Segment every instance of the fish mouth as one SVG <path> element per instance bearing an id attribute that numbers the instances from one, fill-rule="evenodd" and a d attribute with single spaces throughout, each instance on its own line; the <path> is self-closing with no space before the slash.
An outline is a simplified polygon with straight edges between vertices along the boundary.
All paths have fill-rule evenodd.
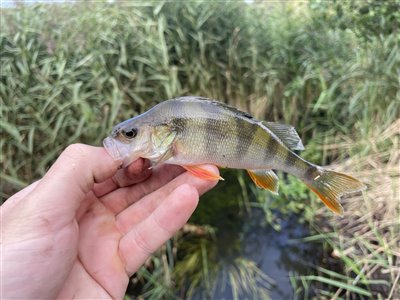
<path id="1" fill-rule="evenodd" d="M 117 145 L 113 138 L 109 137 L 108 137 L 104 139 L 103 142 L 104 147 L 108 153 L 113 159 L 117 161 L 121 161 L 123 160 L 123 156 L 119 150 Z"/>
<path id="2" fill-rule="evenodd" d="M 119 141 L 111 137 L 113 136 L 109 136 L 103 140 L 103 143 L 104 147 L 110 156 L 116 161 L 122 162 L 121 163 L 120 167 L 123 168 L 127 167 L 128 165 L 139 158 L 140 156 L 139 152 L 131 151 L 132 150 L 128 145 L 120 143 Z"/>

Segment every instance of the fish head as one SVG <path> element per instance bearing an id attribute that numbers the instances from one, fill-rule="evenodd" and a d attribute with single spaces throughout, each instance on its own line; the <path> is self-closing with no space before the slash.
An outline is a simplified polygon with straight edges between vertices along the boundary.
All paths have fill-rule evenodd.
<path id="1" fill-rule="evenodd" d="M 141 157 L 146 158 L 151 150 L 151 140 L 152 126 L 143 122 L 139 116 L 135 118 L 124 121 L 113 128 L 111 135 L 104 139 L 103 142 L 104 147 L 114 160 L 122 161 L 122 167 L 126 167 L 131 163 Z"/>

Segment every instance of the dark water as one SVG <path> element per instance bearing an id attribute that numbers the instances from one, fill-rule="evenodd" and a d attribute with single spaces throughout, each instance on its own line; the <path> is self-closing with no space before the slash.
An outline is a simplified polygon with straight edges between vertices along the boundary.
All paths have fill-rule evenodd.
<path id="1" fill-rule="evenodd" d="M 243 231 L 241 253 L 237 254 L 254 261 L 261 270 L 273 280 L 272 284 L 269 288 L 269 294 L 272 299 L 292 299 L 295 295 L 289 279 L 290 275 L 297 275 L 308 274 L 310 263 L 315 264 L 317 263 L 319 249 L 316 249 L 314 244 L 299 242 L 295 240 L 309 235 L 309 231 L 307 227 L 298 223 L 296 215 L 281 221 L 281 228 L 279 232 L 267 225 L 262 226 L 264 219 L 264 214 L 259 210 L 253 210 L 250 216 L 246 217 L 246 225 Z M 226 286 L 225 290 L 216 293 L 212 299 L 232 299 L 231 286 Z M 251 294 L 246 296 L 253 298 Z"/>
<path id="2" fill-rule="evenodd" d="M 273 212 L 275 216 L 279 218 L 280 230 L 276 231 L 271 225 L 266 222 L 265 213 L 261 208 L 250 208 L 244 204 L 245 197 L 248 204 L 256 200 L 249 188 L 254 184 L 241 174 L 236 171 L 225 171 L 221 174 L 226 180 L 219 183 L 217 187 L 201 198 L 199 205 L 189 222 L 203 228 L 212 228 L 212 234 L 185 234 L 179 243 L 177 257 L 174 262 L 173 277 L 176 284 L 175 288 L 165 299 L 185 299 L 190 297 L 196 300 L 211 299 L 215 300 L 234 299 L 236 287 L 236 299 L 261 299 L 270 298 L 274 300 L 296 298 L 290 280 L 290 276 L 310 274 L 310 265 L 318 265 L 319 254 L 322 250 L 315 244 L 296 241 L 310 235 L 308 228 L 299 222 L 299 217 L 294 215 L 280 217 L 280 212 Z M 137 285 L 129 285 L 128 294 L 137 295 L 143 292 L 141 284 Z M 244 184 L 239 184 L 238 176 L 244 179 Z M 243 192 L 244 188 L 248 194 Z"/>
<path id="3" fill-rule="evenodd" d="M 298 239 L 311 235 L 307 226 L 299 222 L 299 217 L 295 215 L 281 217 L 280 222 L 280 230 L 276 231 L 272 226 L 266 223 L 264 210 L 254 208 L 247 212 L 239 202 L 243 202 L 242 190 L 237 180 L 237 172 L 224 172 L 223 177 L 227 180 L 219 183 L 218 187 L 202 199 L 199 207 L 192 219 L 196 223 L 213 225 L 217 229 L 214 241 L 211 247 L 216 247 L 217 251 L 208 250 L 217 254 L 209 260 L 209 264 L 217 264 L 219 272 L 216 278 L 216 289 L 211 293 L 204 293 L 204 289 L 196 293 L 195 299 L 233 299 L 232 285 L 227 279 L 227 273 L 238 260 L 244 260 L 248 263 L 252 262 L 265 274 L 269 277 L 269 282 L 266 286 L 270 299 L 293 299 L 295 295 L 290 280 L 290 275 L 305 275 L 309 272 L 311 264 L 316 266 L 321 249 L 316 244 L 300 242 Z M 258 296 L 249 291 L 239 295 L 239 299 L 254 299 Z M 263 285 L 255 280 L 253 284 Z M 278 217 L 280 212 L 274 212 Z M 246 181 L 246 185 L 253 184 Z M 237 267 L 232 269 L 241 269 Z"/>

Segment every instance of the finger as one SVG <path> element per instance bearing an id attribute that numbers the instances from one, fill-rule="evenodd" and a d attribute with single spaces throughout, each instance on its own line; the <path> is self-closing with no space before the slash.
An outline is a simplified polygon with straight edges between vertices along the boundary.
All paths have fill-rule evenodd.
<path id="1" fill-rule="evenodd" d="M 100 197 L 118 188 L 123 187 L 129 186 L 136 183 L 143 181 L 151 175 L 150 162 L 151 161 L 140 158 L 132 163 L 126 168 L 118 170 L 116 174 L 112 177 L 101 183 L 95 184 L 93 190 L 96 196 Z"/>
<path id="2" fill-rule="evenodd" d="M 129 276 L 136 272 L 149 256 L 161 246 L 169 239 L 185 224 L 195 209 L 198 203 L 198 195 L 196 189 L 186 184 L 179 187 L 171 193 L 151 215 L 142 222 L 133 228 L 120 240 L 119 249 L 120 254 L 126 264 L 126 271 Z"/>
<path id="3" fill-rule="evenodd" d="M 131 205 L 116 216 L 116 223 L 120 231 L 123 233 L 130 231 L 132 227 L 141 222 L 157 209 L 169 194 L 175 190 L 180 186 L 187 184 L 196 189 L 198 194 L 201 195 L 214 187 L 218 181 L 204 180 L 194 176 L 188 172 L 185 172 L 159 189 L 144 197 L 139 201 Z M 210 165 L 205 165 L 204 168 L 213 172 L 219 173 L 217 167 Z"/>
<path id="4" fill-rule="evenodd" d="M 156 190 L 170 181 L 180 174 L 184 172 L 184 169 L 175 165 L 171 165 L 166 164 L 154 169 L 150 177 L 146 181 L 136 185 L 129 187 L 118 189 L 110 193 L 103 196 L 100 200 L 103 202 L 105 206 L 116 214 L 127 208 L 129 206 L 134 202 L 140 199 L 146 195 Z"/>
<path id="5" fill-rule="evenodd" d="M 34 192 L 29 197 L 33 199 L 32 204 L 34 209 L 47 212 L 51 211 L 53 215 L 61 215 L 65 217 L 73 218 L 82 200 L 85 196 L 93 187 L 95 182 L 102 182 L 111 177 L 117 172 L 120 162 L 113 160 L 104 148 L 91 146 L 80 144 L 73 144 L 66 148 L 39 183 Z"/>
<path id="6" fill-rule="evenodd" d="M 115 227 L 114 215 L 108 211 L 101 202 L 95 201 L 90 207 L 79 223 L 79 260 L 84 265 L 86 270 L 99 285 L 109 292 L 113 299 L 121 299 L 124 298 L 115 294 L 118 291 L 125 291 L 129 279 L 124 271 L 126 267 L 118 253 L 119 242 L 122 236 Z"/>

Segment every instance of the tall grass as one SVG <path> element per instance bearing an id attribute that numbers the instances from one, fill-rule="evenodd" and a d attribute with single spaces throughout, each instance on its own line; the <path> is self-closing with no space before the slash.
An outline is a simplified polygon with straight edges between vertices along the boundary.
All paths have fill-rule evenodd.
<path id="1" fill-rule="evenodd" d="M 361 139 L 356 143 L 343 136 L 335 144 L 323 146 L 327 152 L 346 149 L 347 154 L 351 154 L 351 158 L 331 165 L 334 169 L 345 172 L 352 169 L 356 176 L 368 185 L 368 190 L 361 195 L 346 198 L 342 201 L 345 211 L 343 218 L 329 216 L 324 210 L 318 210 L 315 217 L 322 217 L 326 221 L 314 223 L 314 228 L 318 234 L 305 240 L 310 241 L 322 241 L 327 248 L 322 266 L 316 268 L 317 275 L 302 276 L 298 278 L 303 286 L 310 290 L 309 286 L 312 282 L 314 291 L 320 298 L 335 299 L 341 298 L 346 299 L 398 299 L 400 295 L 400 286 L 399 282 L 400 272 L 400 171 L 399 167 L 400 159 L 400 118 L 386 128 L 375 128 L 368 139 Z"/>
<path id="2" fill-rule="evenodd" d="M 184 95 L 200 95 L 221 100 L 251 112 L 259 118 L 295 124 L 308 149 L 302 156 L 318 164 L 324 164 L 358 154 L 360 158 L 352 164 L 350 172 L 366 172 L 366 177 L 377 177 L 377 169 L 389 174 L 387 169 L 395 159 L 387 154 L 390 148 L 397 147 L 392 138 L 374 142 L 400 115 L 400 48 L 396 27 L 384 35 L 372 35 L 366 40 L 359 37 L 361 30 L 343 29 L 327 21 L 326 14 L 332 15 L 335 6 L 323 4 L 323 13 L 296 2 L 248 5 L 238 2 L 203 1 L 169 2 L 120 2 L 114 4 L 81 2 L 74 4 L 20 6 L 16 8 L 1 9 L 0 29 L 0 95 L 1 111 L 0 172 L 2 201 L 30 182 L 40 177 L 63 149 L 70 143 L 81 142 L 98 145 L 116 123 L 144 111 L 161 100 Z M 334 230 L 339 234 L 337 239 L 325 239 L 325 249 L 334 249 L 335 260 L 343 263 L 334 271 L 318 268 L 319 274 L 301 278 L 304 288 L 312 281 L 325 283 L 318 295 L 356 297 L 381 296 L 394 298 L 399 292 L 393 286 L 399 281 L 394 264 L 399 262 L 392 244 L 398 232 L 372 213 L 363 218 L 361 211 L 348 209 L 356 215 L 347 215 Z M 153 257 L 136 279 L 142 286 L 142 297 L 169 298 L 180 293 L 183 288 L 175 285 L 175 255 L 178 242 Z M 262 192 L 255 191 L 272 223 L 274 218 L 271 208 L 292 212 L 303 212 L 307 220 L 317 219 L 314 226 L 319 226 L 321 218 L 316 200 L 303 202 L 298 199 L 310 199 L 307 190 L 295 180 L 289 179 L 288 185 L 282 185 L 282 197 L 266 202 Z M 373 206 L 372 195 L 378 195 L 379 182 L 367 197 L 358 200 L 368 209 Z M 259 271 L 253 265 L 248 273 L 238 272 L 233 282 L 242 281 L 242 276 L 249 278 Z M 373 236 L 356 238 L 355 232 L 362 229 Z M 378 280 L 374 277 L 381 269 L 390 274 Z M 379 283 L 384 287 L 384 292 L 375 292 Z M 200 271 L 200 278 L 207 278 L 207 272 Z M 250 263 L 241 261 L 239 265 L 248 267 Z M 240 288 L 236 286 L 236 295 L 241 295 Z M 352 231 L 353 238 L 344 237 Z M 338 145 L 323 149 L 324 145 Z M 374 160 L 380 167 L 374 168 Z M 399 213 L 394 207 L 391 213 Z M 336 218 L 327 224 L 335 224 Z M 343 220 L 351 220 L 348 226 Z"/>
<path id="3" fill-rule="evenodd" d="M 19 188 L 43 174 L 50 163 L 67 144 L 79 141 L 96 144 L 108 133 L 113 124 L 143 111 L 161 100 L 187 94 L 196 94 L 216 98 L 253 112 L 260 118 L 280 120 L 296 125 L 307 142 L 317 131 L 329 134 L 339 131 L 347 133 L 367 131 L 372 119 L 381 124 L 389 124 L 400 112 L 399 106 L 394 100 L 399 99 L 398 88 L 399 46 L 395 36 L 389 36 L 383 43 L 377 39 L 366 45 L 359 44 L 353 33 L 330 28 L 319 19 L 312 18 L 306 9 L 295 10 L 289 6 L 246 6 L 238 2 L 140 3 L 134 2 L 128 5 L 124 3 L 117 5 L 106 4 L 40 5 L 2 10 L 0 41 L 1 61 L 0 86 L 2 140 L 1 145 L 1 177 L 6 183 L 1 196 L 6 197 Z"/>

